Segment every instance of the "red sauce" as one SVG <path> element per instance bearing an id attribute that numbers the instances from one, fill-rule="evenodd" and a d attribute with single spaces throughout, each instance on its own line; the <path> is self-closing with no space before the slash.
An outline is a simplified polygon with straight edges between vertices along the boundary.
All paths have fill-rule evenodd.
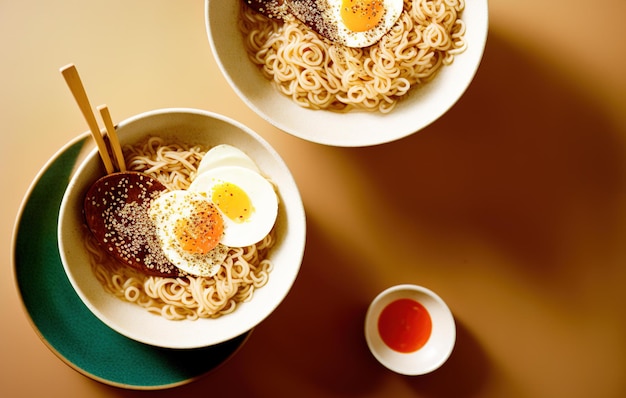
<path id="1" fill-rule="evenodd" d="M 416 351 L 424 346 L 431 334 L 432 328 L 432 323 L 430 315 L 424 306 L 413 299 L 404 298 L 398 299 L 388 304 L 382 311 L 378 320 L 378 331 L 384 343 L 393 350 L 403 353 L 408 353 Z"/>

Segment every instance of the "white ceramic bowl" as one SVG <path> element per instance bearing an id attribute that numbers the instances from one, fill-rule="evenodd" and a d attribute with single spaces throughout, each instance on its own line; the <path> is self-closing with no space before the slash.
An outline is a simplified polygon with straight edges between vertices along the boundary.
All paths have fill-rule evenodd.
<path id="1" fill-rule="evenodd" d="M 105 174 L 99 155 L 94 149 L 77 169 L 67 188 L 61 204 L 58 227 L 59 247 L 64 268 L 72 285 L 86 306 L 102 321 L 116 331 L 132 339 L 155 346 L 179 349 L 188 349 L 210 346 L 233 338 L 251 330 L 268 316 L 282 301 L 288 293 L 300 269 L 305 245 L 305 215 L 299 191 L 287 166 L 276 151 L 261 137 L 247 127 L 226 117 L 205 111 L 189 109 L 164 109 L 147 112 L 127 119 L 116 126 L 121 144 L 136 142 L 150 134 L 162 136 L 166 141 L 196 143 L 207 145 L 230 144 L 244 151 L 256 162 L 261 171 L 277 184 L 280 199 L 279 214 L 276 223 L 276 244 L 269 254 L 274 266 L 267 284 L 254 292 L 252 300 L 241 304 L 233 313 L 214 319 L 200 319 L 193 321 L 173 321 L 151 314 L 137 305 L 123 301 L 106 292 L 93 274 L 89 264 L 88 255 L 82 240 L 84 219 L 82 213 L 83 198 L 88 187 L 99 177 Z"/>
<path id="2" fill-rule="evenodd" d="M 366 314 L 365 325 L 365 336 L 367 344 L 374 357 L 384 366 L 397 373 L 407 375 L 419 375 L 431 372 L 440 367 L 449 357 L 454 347 L 456 339 L 456 329 L 453 316 L 447 305 L 437 294 L 426 288 L 416 285 L 404 284 L 391 287 L 380 293 L 371 303 Z M 401 353 L 389 347 L 381 337 L 378 327 L 379 316 L 390 303 L 403 298 L 413 299 L 422 305 L 429 313 L 432 323 L 432 330 L 429 338 L 423 346 L 416 351 L 408 353 Z"/>
<path id="3" fill-rule="evenodd" d="M 305 109 L 294 103 L 291 99 L 281 95 L 249 60 L 242 43 L 242 35 L 238 29 L 238 8 L 241 0 L 205 0 L 205 18 L 208 37 L 214 57 L 226 79 L 242 100 L 261 117 L 279 129 L 302 139 L 328 145 L 349 147 L 368 146 L 390 142 L 410 135 L 426 127 L 447 112 L 464 93 L 474 77 L 482 58 L 488 31 L 488 0 L 475 0 L 466 2 L 462 18 L 466 23 L 467 29 L 465 35 L 468 45 L 467 50 L 457 56 L 452 65 L 442 68 L 435 79 L 418 90 L 414 90 L 388 114 L 354 111 L 346 113 Z"/>

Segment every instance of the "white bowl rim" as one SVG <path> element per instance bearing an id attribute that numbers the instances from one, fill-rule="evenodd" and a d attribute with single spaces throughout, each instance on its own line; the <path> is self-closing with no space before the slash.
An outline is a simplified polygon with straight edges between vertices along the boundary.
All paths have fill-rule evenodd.
<path id="1" fill-rule="evenodd" d="M 298 188 L 291 172 L 282 158 L 270 144 L 260 135 L 240 122 L 223 115 L 200 109 L 179 107 L 156 109 L 134 115 L 118 123 L 115 128 L 120 129 L 139 120 L 152 117 L 179 114 L 212 118 L 228 124 L 240 130 L 268 152 L 276 166 L 280 168 L 284 178 L 288 184 L 291 200 L 289 204 L 289 216 L 296 220 L 296 228 L 289 227 L 289 233 L 296 241 L 288 240 L 297 244 L 289 249 L 292 254 L 291 259 L 294 263 L 289 272 L 285 274 L 282 288 L 273 295 L 268 306 L 249 317 L 249 326 L 235 334 L 219 332 L 214 335 L 209 334 L 191 341 L 184 341 L 175 337 L 165 338 L 144 335 L 140 326 L 129 329 L 119 320 L 129 316 L 125 314 L 120 319 L 112 317 L 93 304 L 87 291 L 76 281 L 68 264 L 69 254 L 65 252 L 64 247 L 62 214 L 69 205 L 69 189 L 64 193 L 59 212 L 59 222 L 57 228 L 59 251 L 64 269 L 75 291 L 82 301 L 94 315 L 115 331 L 133 340 L 153 346 L 172 349 L 191 349 L 211 346 L 231 339 L 250 331 L 269 316 L 283 301 L 291 289 L 299 272 L 304 254 L 306 235 L 306 216 Z M 162 325 L 187 325 L 194 329 L 189 335 L 195 336 L 197 325 L 214 321 L 210 319 L 200 319 L 193 321 L 168 321 L 164 318 L 160 318 L 131 303 L 125 302 L 103 291 L 102 296 L 106 296 L 106 300 L 114 301 L 118 305 L 132 308 L 132 312 L 147 317 L 151 316 L 159 320 Z M 93 148 L 77 167 L 68 184 L 68 189 L 74 182 L 76 177 L 93 163 L 99 160 L 97 148 Z M 125 140 L 120 134 L 120 141 Z M 217 319 L 225 319 L 226 315 Z"/>
<path id="2" fill-rule="evenodd" d="M 463 16 L 474 23 L 466 25 L 466 37 L 470 46 L 462 53 L 457 55 L 453 64 L 442 68 L 435 79 L 417 90 L 413 90 L 408 94 L 416 101 L 427 96 L 432 99 L 414 106 L 408 101 L 401 101 L 391 113 L 385 114 L 374 112 L 352 111 L 348 113 L 338 113 L 330 111 L 305 109 L 297 105 L 289 98 L 278 93 L 270 82 L 262 79 L 247 80 L 242 76 L 261 75 L 251 62 L 241 62 L 248 59 L 245 53 L 241 53 L 230 45 L 224 44 L 211 33 L 220 31 L 221 37 L 241 37 L 239 31 L 222 17 L 211 18 L 211 7 L 221 7 L 225 2 L 205 0 L 205 26 L 212 53 L 223 75 L 231 87 L 245 104 L 263 119 L 277 128 L 296 137 L 323 145 L 346 147 L 358 147 L 378 145 L 398 140 L 413 134 L 432 124 L 454 106 L 466 91 L 476 74 L 482 59 L 487 38 L 489 22 L 488 9 L 488 0 L 467 1 Z M 351 115 L 348 123 L 341 123 L 346 120 L 346 115 Z M 341 125 L 339 130 L 327 131 Z"/>
<path id="3" fill-rule="evenodd" d="M 456 340 L 456 328 L 453 314 L 443 299 L 433 291 L 423 286 L 412 284 L 399 284 L 387 288 L 378 294 L 371 302 L 366 313 L 364 325 L 364 331 L 366 342 L 371 353 L 379 362 L 389 369 L 400 374 L 413 376 L 430 373 L 442 366 L 449 358 L 453 350 Z M 437 316 L 437 319 L 433 319 L 433 333 L 426 346 L 413 353 L 406 354 L 395 352 L 384 344 L 377 332 L 377 321 L 381 311 L 387 304 L 396 299 L 409 297 L 415 299 L 422 304 L 428 307 L 431 317 Z M 432 341 L 435 333 L 440 333 L 436 356 L 424 364 L 416 365 L 414 359 L 419 358 Z M 432 301 L 436 307 L 437 313 L 433 311 L 433 304 L 429 305 L 416 297 L 425 297 Z"/>

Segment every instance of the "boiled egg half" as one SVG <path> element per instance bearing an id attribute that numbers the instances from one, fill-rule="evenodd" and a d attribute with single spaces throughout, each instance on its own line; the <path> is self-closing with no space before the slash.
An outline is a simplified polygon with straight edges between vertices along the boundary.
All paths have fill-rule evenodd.
<path id="1" fill-rule="evenodd" d="M 221 166 L 206 171 L 198 175 L 190 185 L 189 190 L 201 193 L 220 211 L 224 221 L 224 232 L 221 241 L 224 245 L 235 247 L 243 247 L 255 244 L 261 240 L 271 231 L 277 217 L 278 207 L 278 199 L 272 183 L 259 173 L 246 167 L 236 166 Z"/>
<path id="2" fill-rule="evenodd" d="M 334 42 L 351 47 L 367 47 L 379 41 L 394 25 L 403 11 L 403 0 L 288 0 L 287 7 L 291 13 L 305 24 L 321 35 Z"/>
<path id="3" fill-rule="evenodd" d="M 197 174 L 201 174 L 206 171 L 222 166 L 238 166 L 248 168 L 258 173 L 259 171 L 258 167 L 254 161 L 244 152 L 240 149 L 227 144 L 221 144 L 213 147 L 204 155 L 200 162 L 197 170 Z"/>
<path id="4" fill-rule="evenodd" d="M 204 196 L 196 192 L 185 190 L 175 190 L 163 193 L 151 203 L 149 210 L 150 217 L 156 227 L 156 233 L 164 254 L 170 262 L 180 269 L 192 275 L 205 276 L 212 276 L 217 273 L 228 252 L 228 248 L 220 242 L 224 227 L 221 216 L 213 204 L 208 201 Z"/>

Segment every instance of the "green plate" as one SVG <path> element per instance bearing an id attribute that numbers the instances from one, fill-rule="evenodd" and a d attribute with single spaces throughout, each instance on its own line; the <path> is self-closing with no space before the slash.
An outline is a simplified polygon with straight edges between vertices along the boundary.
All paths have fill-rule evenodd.
<path id="1" fill-rule="evenodd" d="M 206 348 L 187 350 L 170 350 L 143 344 L 125 337 L 111 329 L 94 316 L 75 293 L 64 271 L 58 250 L 57 231 L 58 211 L 68 182 L 88 137 L 83 135 L 69 143 L 56 153 L 42 169 L 32 184 L 22 204 L 15 228 L 13 250 L 13 260 L 15 279 L 24 307 L 33 327 L 43 341 L 60 359 L 79 372 L 103 383 L 125 388 L 146 390 L 169 388 L 190 382 L 210 372 L 232 356 L 244 344 L 251 331 L 232 340 Z"/>

